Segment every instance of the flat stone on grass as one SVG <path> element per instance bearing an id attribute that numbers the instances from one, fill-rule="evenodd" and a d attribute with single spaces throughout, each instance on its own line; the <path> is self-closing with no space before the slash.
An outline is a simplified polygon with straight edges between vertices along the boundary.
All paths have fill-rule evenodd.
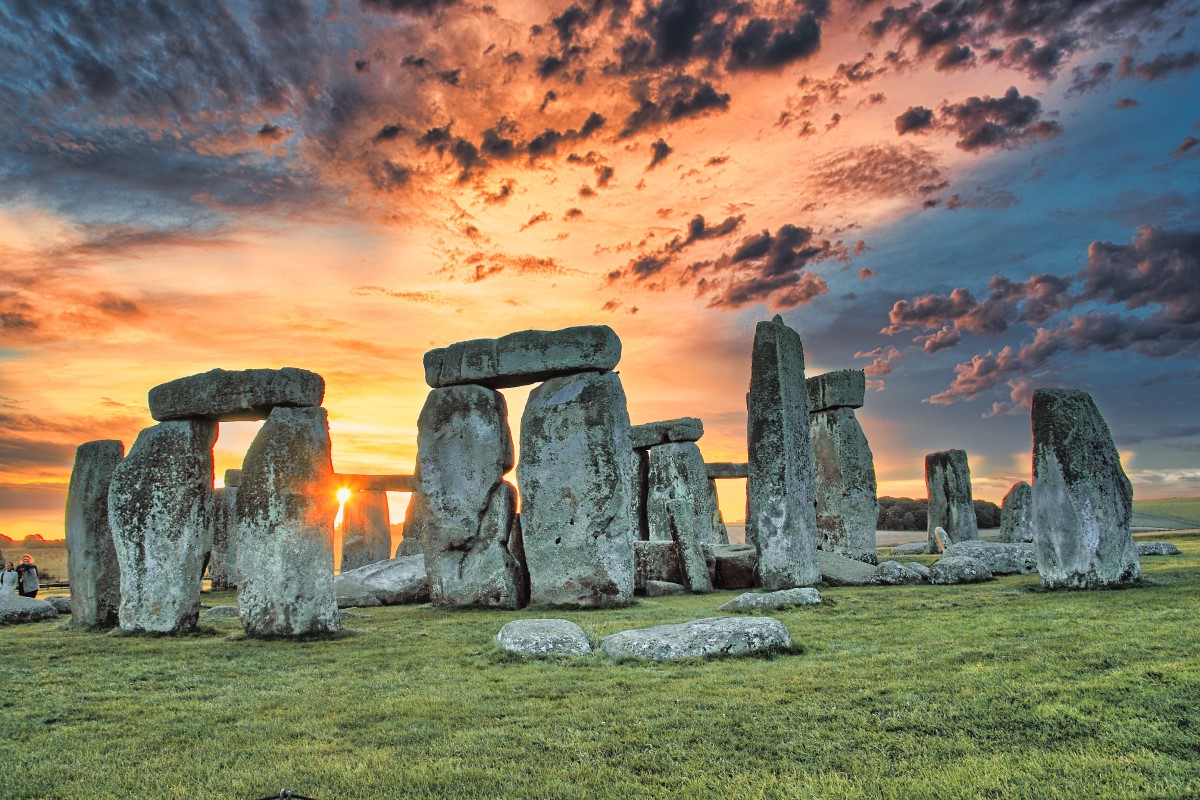
<path id="1" fill-rule="evenodd" d="M 898 545 L 892 549 L 891 555 L 895 556 L 908 555 L 925 555 L 930 553 L 930 545 L 928 541 L 916 542 L 906 543 Z"/>
<path id="2" fill-rule="evenodd" d="M 786 627 L 776 619 L 759 617 L 732 618 L 728 617 L 713 617 L 690 622 L 623 631 L 603 638 L 598 647 L 606 656 L 616 659 L 626 658 L 661 661 L 689 658 L 707 658 L 772 653 L 792 650 L 793 645 Z"/>
<path id="3" fill-rule="evenodd" d="M 593 653 L 585 632 L 576 624 L 565 619 L 522 619 L 508 622 L 498 632 L 496 640 L 499 646 L 506 651 L 517 655 L 529 657 L 564 656 L 586 656 Z"/>
<path id="4" fill-rule="evenodd" d="M 829 552 L 819 551 L 818 555 L 822 580 L 832 586 L 850 585 L 850 586 L 875 584 L 875 565 Z"/>
<path id="5" fill-rule="evenodd" d="M 944 553 L 948 556 L 963 556 L 977 559 L 985 564 L 993 575 L 1016 574 L 1029 574 L 1037 571 L 1037 556 L 1033 545 L 1022 543 L 1004 543 L 977 541 L 966 541 L 951 544 Z"/>
<path id="6" fill-rule="evenodd" d="M 940 585 L 984 582 L 993 579 L 993 575 L 984 562 L 977 559 L 963 556 L 947 556 L 934 563 L 930 569 L 930 583 Z"/>
<path id="7" fill-rule="evenodd" d="M 820 594 L 815 588 L 795 588 L 770 592 L 752 592 L 744 593 L 720 606 L 719 610 L 729 612 L 753 611 L 762 610 L 774 610 L 806 605 L 818 605 L 823 601 Z"/>
<path id="8" fill-rule="evenodd" d="M 44 601 L 17 595 L 0 595 L 0 625 L 10 625 L 41 621 L 56 618 L 59 613 L 51 603 Z"/>
<path id="9" fill-rule="evenodd" d="M 1139 557 L 1146 556 L 1157 556 L 1180 555 L 1181 553 L 1178 547 L 1171 543 L 1167 542 L 1157 542 L 1135 541 L 1136 552 Z"/>
<path id="10" fill-rule="evenodd" d="M 686 591 L 685 587 L 680 584 L 666 581 L 648 580 L 645 586 L 645 596 L 652 597 L 667 596 L 681 594 Z"/>
<path id="11" fill-rule="evenodd" d="M 875 569 L 875 582 L 884 585 L 906 585 L 926 582 L 926 576 L 896 561 L 883 561 Z"/>

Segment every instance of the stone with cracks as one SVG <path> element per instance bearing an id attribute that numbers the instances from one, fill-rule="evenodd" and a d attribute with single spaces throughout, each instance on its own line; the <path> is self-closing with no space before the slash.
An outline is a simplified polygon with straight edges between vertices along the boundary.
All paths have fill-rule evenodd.
<path id="1" fill-rule="evenodd" d="M 605 372 L 614 369 L 621 357 L 621 343 L 615 332 L 606 325 L 572 327 L 556 331 L 528 330 L 514 333 L 495 339 L 480 339 L 461 342 L 426 352 L 423 359 L 426 383 L 433 388 L 467 384 L 473 384 L 500 389 L 532 384 L 585 371 Z"/>
<path id="2" fill-rule="evenodd" d="M 791 589 L 760 593 L 756 592 L 744 593 L 720 606 L 719 610 L 729 612 L 740 612 L 764 610 L 776 610 L 806 605 L 819 605 L 823 601 L 820 594 L 815 588 L 795 588 Z"/>
<path id="3" fill-rule="evenodd" d="M 1175 544 L 1165 542 L 1136 541 L 1135 546 L 1138 557 L 1149 556 L 1163 556 L 1180 555 L 1181 551 Z"/>
<path id="4" fill-rule="evenodd" d="M 822 580 L 830 586 L 842 586 L 869 585 L 875 583 L 875 566 L 865 562 L 844 557 L 837 554 L 822 551 L 818 554 Z"/>
<path id="5" fill-rule="evenodd" d="M 334 592 L 332 540 L 337 503 L 326 410 L 319 408 L 275 408 L 251 444 L 244 460 L 236 507 L 240 534 L 239 567 L 242 579 L 237 598 L 241 620 L 247 635 L 264 637 L 310 635 L 337 631 L 340 626 Z"/>
<path id="6" fill-rule="evenodd" d="M 667 507 L 672 500 L 684 501 L 692 506 L 696 538 L 702 543 L 725 543 L 727 539 L 717 539 L 714 522 L 717 517 L 717 505 L 699 448 L 693 443 L 669 443 L 649 449 L 648 487 L 646 499 L 646 512 L 649 540 L 669 540 L 671 537 Z"/>
<path id="7" fill-rule="evenodd" d="M 817 532 L 814 497 L 815 493 L 804 370 L 804 352 L 799 336 L 777 315 L 773 321 L 757 323 L 753 348 L 748 399 L 748 499 L 747 542 L 755 545 L 759 554 L 759 572 L 763 589 L 774 590 L 811 585 L 821 579 L 817 556 Z"/>
<path id="8" fill-rule="evenodd" d="M 417 479 L 417 486 L 411 494 L 405 513 L 405 518 L 402 529 L 402 539 L 396 548 L 395 558 L 424 552 L 424 520 L 425 516 L 423 499 L 420 491 L 418 474 Z"/>
<path id="9" fill-rule="evenodd" d="M 896 561 L 884 561 L 875 568 L 874 577 L 874 582 L 883 585 L 903 585 L 921 583 L 926 579 L 922 574 L 912 570 Z"/>
<path id="10" fill-rule="evenodd" d="M 227 487 L 213 490 L 212 536 L 212 546 L 207 569 L 213 591 L 219 591 L 237 585 L 236 566 L 237 521 L 236 506 L 237 487 Z"/>
<path id="11" fill-rule="evenodd" d="M 1027 574 L 1037 571 L 1037 560 L 1035 550 L 1031 544 L 1019 543 L 1004 543 L 976 541 L 954 543 L 945 550 L 945 556 L 963 556 L 977 559 L 983 562 L 994 575 L 1019 574 Z"/>
<path id="12" fill-rule="evenodd" d="M 68 580 L 71 588 L 70 611 L 74 624 L 89 627 L 110 627 L 118 625 L 120 603 L 120 571 L 109 521 L 108 508 L 109 489 L 113 472 L 124 456 L 124 445 L 118 440 L 97 440 L 78 446 L 70 479 L 65 512 L 65 535 L 68 559 Z"/>
<path id="13" fill-rule="evenodd" d="M 217 435 L 217 423 L 209 421 L 164 422 L 141 431 L 125 459 L 113 469 L 108 498 L 109 522 L 121 575 L 120 625 L 123 630 L 164 633 L 192 631 L 197 623 L 205 555 L 211 548 L 213 465 L 212 447 Z"/>
<path id="14" fill-rule="evenodd" d="M 339 607 L 412 604 L 426 602 L 430 599 L 429 583 L 423 554 L 418 554 L 377 563 L 341 573 L 335 578 L 334 585 Z"/>
<path id="15" fill-rule="evenodd" d="M 918 562 L 909 562 L 904 565 L 905 567 L 921 576 L 927 582 L 931 575 L 929 567 Z"/>
<path id="16" fill-rule="evenodd" d="M 20 624 L 42 621 L 56 618 L 59 613 L 52 604 L 46 601 L 15 595 L 0 595 L 0 626 Z"/>
<path id="17" fill-rule="evenodd" d="M 1029 543 L 1034 541 L 1034 533 L 1032 521 L 1032 487 L 1027 483 L 1023 481 L 1014 484 L 1002 500 L 1001 515 L 1001 532 L 1003 541 L 1014 543 Z"/>
<path id="18" fill-rule="evenodd" d="M 936 527 L 942 527 L 948 534 L 951 542 L 978 540 L 979 536 L 973 500 L 970 473 L 966 451 L 956 449 L 928 454 L 925 460 L 925 473 L 928 495 L 928 527 L 930 548 L 931 552 L 938 552 L 933 533 Z"/>
<path id="19" fill-rule="evenodd" d="M 708 545 L 704 547 L 714 564 L 713 587 L 721 590 L 753 588 L 759 585 L 758 572 L 758 552 L 752 545 L 740 544 L 727 544 L 723 545 Z"/>
<path id="20" fill-rule="evenodd" d="M 517 655 L 529 657 L 569 656 L 587 656 L 593 652 L 585 633 L 576 623 L 561 619 L 523 619 L 507 622 L 499 631 L 496 638 L 497 644 L 506 651 Z"/>
<path id="21" fill-rule="evenodd" d="M 685 417 L 676 419 L 642 424 L 631 427 L 631 440 L 635 449 L 644 449 L 667 443 L 695 442 L 702 438 L 704 431 L 703 423 L 699 418 Z"/>
<path id="22" fill-rule="evenodd" d="M 686 500 L 670 500 L 666 503 L 670 534 L 676 545 L 685 581 L 684 585 L 690 591 L 696 593 L 707 593 L 713 590 L 710 575 L 702 544 L 699 538 L 697 519 L 691 503 Z"/>
<path id="23" fill-rule="evenodd" d="M 864 406 L 866 384 L 864 371 L 860 369 L 845 369 L 807 378 L 805 385 L 807 393 L 809 412 L 814 413 L 841 408 L 854 409 Z"/>
<path id="24" fill-rule="evenodd" d="M 931 584 L 943 585 L 967 583 L 977 583 L 992 580 L 993 576 L 985 563 L 977 559 L 963 556 L 947 556 L 940 559 L 931 566 L 929 580 Z"/>
<path id="25" fill-rule="evenodd" d="M 275 407 L 316 407 L 322 404 L 325 386 L 322 376 L 308 370 L 287 367 L 280 369 L 255 369 L 236 371 L 217 369 L 204 373 L 177 379 L 152 388 L 149 393 L 149 406 L 152 418 L 161 421 L 200 419 L 223 421 L 264 420 Z"/>
<path id="26" fill-rule="evenodd" d="M 822 550 L 873 564 L 877 563 L 876 526 L 879 509 L 876 478 L 871 450 L 853 409 L 844 407 L 811 414 L 809 429 L 815 467 L 816 517 Z"/>
<path id="27" fill-rule="evenodd" d="M 792 649 L 792 640 L 786 627 L 777 620 L 767 617 L 716 617 L 681 623 L 624 631 L 606 637 L 599 642 L 599 649 L 609 658 L 629 658 L 645 660 L 674 660 L 686 658 L 706 658 L 786 651 Z"/>
<path id="28" fill-rule="evenodd" d="M 45 601 L 50 603 L 59 615 L 71 614 L 71 601 L 69 596 L 50 596 L 45 598 Z"/>
<path id="29" fill-rule="evenodd" d="M 527 602 L 524 556 L 518 539 L 512 542 L 516 490 L 502 478 L 513 466 L 513 447 L 507 421 L 507 406 L 501 393 L 482 386 L 466 385 L 431 390 L 418 420 L 417 451 L 417 473 L 423 510 L 421 535 L 433 604 L 519 608 Z"/>
<path id="30" fill-rule="evenodd" d="M 1130 531 L 1133 493 L 1105 420 L 1087 392 L 1066 389 L 1038 389 L 1033 396 L 1032 409 L 1034 484 L 1032 494 L 1033 520 L 1039 572 L 1043 588 L 1097 588 L 1129 584 L 1140 577 L 1140 565 Z"/>
<path id="31" fill-rule="evenodd" d="M 388 501 L 386 491 L 369 490 L 353 492 L 343 507 L 341 572 L 386 560 L 391 557 L 391 536 Z"/>
<path id="32" fill-rule="evenodd" d="M 685 580 L 677 546 L 674 541 L 636 541 L 634 545 L 635 565 L 635 591 L 643 594 L 649 582 L 654 581 L 682 584 Z"/>
<path id="33" fill-rule="evenodd" d="M 638 532 L 630 496 L 633 486 L 630 431 L 625 394 L 618 376 L 611 372 L 552 378 L 532 391 L 526 404 L 521 427 L 521 460 L 517 470 L 523 500 L 522 521 L 525 552 L 530 578 L 532 603 L 588 607 L 625 605 L 631 601 L 634 589 L 634 543 Z"/>

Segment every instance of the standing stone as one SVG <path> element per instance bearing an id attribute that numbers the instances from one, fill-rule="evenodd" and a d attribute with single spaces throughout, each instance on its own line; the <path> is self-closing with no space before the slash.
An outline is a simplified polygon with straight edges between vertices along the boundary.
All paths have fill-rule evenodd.
<path id="1" fill-rule="evenodd" d="M 423 542 L 432 602 L 445 605 L 477 605 L 519 609 L 527 601 L 523 591 L 525 568 L 510 540 L 515 510 L 515 491 L 502 477 L 513 467 L 513 450 L 505 400 L 499 392 L 481 386 L 465 385 L 431 390 L 418 420 L 417 471 L 424 509 Z"/>
<path id="2" fill-rule="evenodd" d="M 816 511 L 821 549 L 872 564 L 877 563 L 876 524 L 878 515 L 877 486 L 872 452 L 852 407 L 839 407 L 810 415 L 810 437 L 815 463 Z"/>
<path id="3" fill-rule="evenodd" d="M 713 517 L 712 521 L 713 527 L 712 542 L 715 544 L 729 544 L 728 531 L 719 506 L 719 497 L 716 482 L 713 478 L 708 478 L 708 490 L 712 498 L 713 512 Z"/>
<path id="4" fill-rule="evenodd" d="M 580 374 L 548 380 L 531 392 L 523 415 L 521 431 L 521 460 L 517 470 L 523 498 L 522 525 L 531 585 L 531 603 L 593 607 L 623 605 L 631 602 L 634 589 L 634 541 L 638 534 L 630 494 L 633 485 L 630 430 L 625 394 L 619 377 L 614 372 Z"/>
<path id="5" fill-rule="evenodd" d="M 649 519 L 649 473 L 650 455 L 648 450 L 640 449 L 635 449 L 632 454 L 633 484 L 631 499 L 633 507 L 633 514 L 637 524 L 638 540 L 647 541 L 651 539 Z"/>
<path id="6" fill-rule="evenodd" d="M 395 558 L 413 555 L 424 552 L 424 522 L 425 516 L 423 499 L 419 486 L 419 472 L 417 478 L 418 484 L 411 493 L 406 509 L 402 532 L 402 539 L 396 549 Z"/>
<path id="7" fill-rule="evenodd" d="M 1034 484 L 1032 490 L 1033 520 L 1038 569 L 1044 588 L 1096 588 L 1128 584 L 1140 576 L 1140 565 L 1130 531 L 1133 492 L 1106 423 L 1089 394 L 1081 391 L 1064 389 L 1041 389 L 1033 394 L 1032 411 Z"/>
<path id="8" fill-rule="evenodd" d="M 696 515 L 693 504 L 686 500 L 673 499 L 666 503 L 669 527 L 672 538 L 676 544 L 686 588 L 695 593 L 710 593 L 713 588 L 704 550 L 698 536 L 698 531 L 703 520 Z"/>
<path id="9" fill-rule="evenodd" d="M 120 571 L 109 522 L 108 507 L 109 489 L 113 472 L 124 456 L 124 445 L 118 440 L 98 440 L 78 446 L 69 486 L 65 516 L 65 534 L 68 557 L 68 578 L 70 586 L 70 605 L 73 624 L 88 627 L 111 627 L 117 625 L 120 603 Z"/>
<path id="10" fill-rule="evenodd" d="M 213 491 L 213 511 L 211 519 L 212 529 L 212 548 L 207 565 L 207 570 L 210 580 L 211 591 L 221 591 L 230 587 L 229 536 L 231 525 L 236 524 L 236 488 L 220 488 Z"/>
<path id="11" fill-rule="evenodd" d="M 211 450 L 218 433 L 215 421 L 178 421 L 161 423 L 141 431 L 127 457 L 114 469 L 109 489 L 109 520 L 121 576 L 120 626 L 123 630 L 164 633 L 185 632 L 195 628 L 198 618 L 205 553 L 211 549 L 211 521 L 214 464 Z"/>
<path id="12" fill-rule="evenodd" d="M 237 499 L 237 514 L 240 531 L 239 568 L 242 578 L 238 596 L 239 615 L 246 633 L 252 636 L 292 636 L 333 632 L 339 629 L 333 574 L 333 529 L 338 505 L 332 463 L 326 410 L 319 408 L 280 408 L 274 409 L 251 444 L 244 461 Z"/>
<path id="13" fill-rule="evenodd" d="M 325 386 L 322 376 L 307 370 L 287 367 L 280 369 L 257 369 L 234 371 L 219 369 L 171 381 L 152 388 L 147 396 L 152 417 L 160 421 L 180 420 L 200 418 L 225 421 L 265 420 L 272 409 L 278 407 L 314 407 L 322 404 Z"/>
<path id="14" fill-rule="evenodd" d="M 433 388 L 465 384 L 475 384 L 498 389 L 538 383 L 553 377 L 569 376 L 584 371 L 608 371 L 616 367 L 621 355 L 621 343 L 615 332 L 605 324 L 573 327 L 555 331 L 529 330 L 512 333 L 497 339 L 480 339 L 461 342 L 426 352 L 423 359 L 426 383 Z"/>
<path id="15" fill-rule="evenodd" d="M 240 540 L 236 503 L 238 490 L 241 480 L 241 469 L 227 469 L 224 474 L 224 488 L 221 492 L 224 505 L 223 513 L 218 506 L 218 512 L 224 515 L 223 525 L 224 529 L 224 549 L 218 560 L 216 536 L 222 531 L 220 527 L 214 529 L 214 563 L 210 561 L 210 573 L 213 577 L 213 588 L 217 588 L 218 577 L 223 580 L 226 588 L 239 586 L 240 582 L 240 573 L 238 565 L 238 555 Z"/>
<path id="16" fill-rule="evenodd" d="M 353 492 L 343 507 L 343 521 L 342 525 L 343 541 L 341 564 L 341 572 L 390 559 L 391 553 L 391 536 L 388 501 L 386 491 L 370 490 Z"/>
<path id="17" fill-rule="evenodd" d="M 702 543 L 714 543 L 714 520 L 716 516 L 716 499 L 710 486 L 701 452 L 695 442 L 661 444 L 649 449 L 648 489 L 646 510 L 650 540 L 671 540 L 668 504 L 671 500 L 682 500 L 692 505 L 698 540 Z M 726 538 L 719 543 L 727 543 Z"/>
<path id="18" fill-rule="evenodd" d="M 979 539 L 978 529 L 974 507 L 969 467 L 966 452 L 958 449 L 927 454 L 925 462 L 925 473 L 928 495 L 928 529 L 931 552 L 939 552 L 933 533 L 936 527 L 943 527 L 950 538 L 950 543 Z"/>
<path id="19" fill-rule="evenodd" d="M 803 348 L 799 335 L 776 316 L 773 321 L 758 323 L 754 340 L 748 401 L 748 499 L 747 538 L 759 552 L 759 570 L 763 589 L 770 591 L 811 585 L 821 579 L 817 556 L 817 530 L 814 499 L 813 461 L 805 385 Z"/>
<path id="20" fill-rule="evenodd" d="M 1002 540 L 1009 543 L 1030 542 L 1035 541 L 1032 518 L 1032 487 L 1022 480 L 1014 485 L 1002 500 L 1001 519 Z"/>

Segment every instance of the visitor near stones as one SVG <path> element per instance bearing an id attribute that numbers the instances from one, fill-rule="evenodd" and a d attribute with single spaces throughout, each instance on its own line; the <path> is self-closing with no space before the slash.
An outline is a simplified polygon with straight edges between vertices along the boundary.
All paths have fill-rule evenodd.
<path id="1" fill-rule="evenodd" d="M 7 561 L 0 569 L 0 596 L 12 596 L 16 594 L 19 578 L 13 562 Z"/>
<path id="2" fill-rule="evenodd" d="M 16 569 L 18 580 L 18 594 L 23 597 L 36 598 L 40 587 L 38 570 L 31 555 L 23 554 Z"/>

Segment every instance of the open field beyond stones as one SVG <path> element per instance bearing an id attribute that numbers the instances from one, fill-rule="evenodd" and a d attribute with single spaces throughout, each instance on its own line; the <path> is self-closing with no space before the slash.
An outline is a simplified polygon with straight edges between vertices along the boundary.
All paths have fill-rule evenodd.
<path id="1" fill-rule="evenodd" d="M 1169 499 L 1134 500 L 1134 511 L 1187 524 L 1192 527 L 1200 527 L 1200 498 L 1167 498 Z"/>
<path id="2" fill-rule="evenodd" d="M 201 636 L 158 638 L 76 632 L 56 621 L 0 629 L 0 649 L 5 655 L 0 716 L 0 758 L 5 798 L 258 798 L 286 789 L 316 798 L 441 797 L 629 798 L 633 797 L 846 798 L 1176 798 L 1200 796 L 1200 667 L 1195 654 L 1200 635 L 1200 536 L 1171 535 L 1185 556 L 1143 559 L 1146 586 L 1124 591 L 1041 593 L 1035 576 L 1010 577 L 971 587 L 826 588 L 826 605 L 777 613 L 806 652 L 800 656 L 666 664 L 611 663 L 598 656 L 566 662 L 512 660 L 492 645 L 498 627 L 515 617 L 566 616 L 596 638 L 627 628 L 707 617 L 734 592 L 644 600 L 627 609 L 595 612 L 438 610 L 426 607 L 375 608 L 348 619 L 349 634 L 333 641 L 257 641 L 240 638 L 237 619 L 218 620 Z M 205 594 L 205 604 L 233 603 L 233 593 Z"/>

